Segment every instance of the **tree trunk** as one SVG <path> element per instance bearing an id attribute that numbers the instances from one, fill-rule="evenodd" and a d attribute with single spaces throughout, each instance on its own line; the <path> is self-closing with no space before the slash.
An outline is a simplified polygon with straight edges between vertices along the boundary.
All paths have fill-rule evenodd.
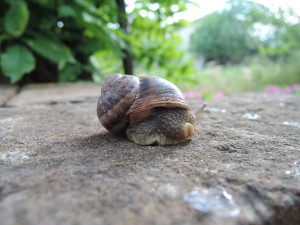
<path id="1" fill-rule="evenodd" d="M 116 2 L 118 9 L 118 19 L 120 27 L 123 31 L 124 33 L 128 35 L 129 33 L 128 28 L 128 24 L 127 15 L 125 9 L 125 4 L 124 0 L 116 0 Z M 130 44 L 127 40 L 126 42 L 125 40 L 126 46 L 122 51 L 124 53 L 123 60 L 122 58 L 123 63 L 124 73 L 127 74 L 133 74 L 133 61 L 132 56 L 130 50 Z"/>

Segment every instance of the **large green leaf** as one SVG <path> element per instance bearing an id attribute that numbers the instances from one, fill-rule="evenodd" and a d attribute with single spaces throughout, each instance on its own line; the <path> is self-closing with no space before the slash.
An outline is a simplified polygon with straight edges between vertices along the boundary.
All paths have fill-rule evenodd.
<path id="1" fill-rule="evenodd" d="M 5 76 L 9 77 L 11 82 L 14 83 L 21 79 L 23 77 L 25 73 L 28 73 L 32 71 L 35 67 L 35 59 L 33 55 L 26 47 L 19 45 L 13 45 L 8 48 L 1 56 L 1 66 Z"/>
<path id="2" fill-rule="evenodd" d="M 8 1 L 10 4 L 10 8 L 6 14 L 4 24 L 6 32 L 14 37 L 18 37 L 22 35 L 24 32 L 28 23 L 29 17 L 29 11 L 26 2 L 22 0 L 17 0 L 13 1 Z"/>
<path id="3" fill-rule="evenodd" d="M 36 37 L 38 38 L 27 40 L 26 42 L 32 49 L 45 58 L 55 63 L 64 63 L 69 62 L 74 64 L 75 60 L 70 49 L 65 45 L 62 43 L 58 41 L 41 36 Z"/>

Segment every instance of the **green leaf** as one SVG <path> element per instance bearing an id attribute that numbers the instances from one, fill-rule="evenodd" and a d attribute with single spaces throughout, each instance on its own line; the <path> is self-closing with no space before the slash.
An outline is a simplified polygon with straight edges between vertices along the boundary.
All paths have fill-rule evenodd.
<path id="1" fill-rule="evenodd" d="M 55 63 L 64 63 L 68 62 L 71 63 L 75 63 L 76 61 L 73 56 L 71 51 L 67 46 L 62 43 L 58 41 L 41 36 L 38 36 L 38 37 L 34 39 L 26 40 L 26 42 L 32 49 L 45 58 Z"/>
<path id="2" fill-rule="evenodd" d="M 19 0 L 15 1 L 9 1 L 10 5 L 10 10 L 6 13 L 5 18 L 4 24 L 6 32 L 11 35 L 14 37 L 18 37 L 21 36 L 24 32 L 28 23 L 29 17 L 29 11 L 26 3 L 22 0 Z"/>
<path id="3" fill-rule="evenodd" d="M 74 8 L 68 5 L 62 5 L 60 6 L 59 6 L 58 10 L 60 18 L 61 17 L 75 17 L 76 15 L 76 10 L 74 10 Z"/>
<path id="4" fill-rule="evenodd" d="M 35 67 L 35 59 L 33 55 L 26 47 L 19 45 L 13 45 L 15 46 L 10 46 L 1 56 L 1 64 L 2 70 L 5 76 L 9 77 L 11 82 L 15 83 L 23 77 L 25 73 L 28 73 L 32 71 Z"/>
<path id="5" fill-rule="evenodd" d="M 73 65 L 67 65 L 60 71 L 59 76 L 59 82 L 67 82 L 76 81 L 78 76 L 81 72 L 81 68 L 77 66 Z"/>
<path id="6" fill-rule="evenodd" d="M 89 10 L 95 10 L 95 7 L 93 1 L 85 0 L 75 0 L 75 2 L 79 5 L 80 5 L 86 9 Z"/>

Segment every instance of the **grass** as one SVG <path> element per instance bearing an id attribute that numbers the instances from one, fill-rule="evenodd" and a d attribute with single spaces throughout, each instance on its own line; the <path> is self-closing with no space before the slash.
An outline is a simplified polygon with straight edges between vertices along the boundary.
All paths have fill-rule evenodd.
<path id="1" fill-rule="evenodd" d="M 275 62 L 262 58 L 252 58 L 240 65 L 228 65 L 224 66 L 216 65 L 212 63 L 208 63 L 204 69 L 202 69 L 191 77 L 195 81 L 194 83 L 182 82 L 178 85 L 183 92 L 192 91 L 204 93 L 207 92 L 209 93 L 222 92 L 227 95 L 238 92 L 261 92 L 269 85 L 276 85 L 282 88 L 293 84 L 300 83 L 300 63 L 296 56 L 286 61 Z"/>

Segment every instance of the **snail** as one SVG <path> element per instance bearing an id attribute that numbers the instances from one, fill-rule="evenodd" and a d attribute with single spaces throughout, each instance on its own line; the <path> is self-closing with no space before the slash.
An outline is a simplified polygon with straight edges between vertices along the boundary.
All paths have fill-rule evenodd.
<path id="1" fill-rule="evenodd" d="M 179 144 L 184 142 L 197 131 L 194 126 L 195 121 L 199 118 L 199 116 L 206 106 L 205 103 L 194 115 L 191 111 L 191 108 L 187 105 L 181 91 L 172 83 L 164 79 L 158 77 L 144 76 L 138 77 L 131 75 L 112 74 L 106 78 L 102 87 L 101 92 L 97 105 L 97 113 L 100 123 L 108 130 L 115 133 L 126 133 L 128 139 L 138 144 L 145 145 L 157 144 L 162 146 Z"/>

